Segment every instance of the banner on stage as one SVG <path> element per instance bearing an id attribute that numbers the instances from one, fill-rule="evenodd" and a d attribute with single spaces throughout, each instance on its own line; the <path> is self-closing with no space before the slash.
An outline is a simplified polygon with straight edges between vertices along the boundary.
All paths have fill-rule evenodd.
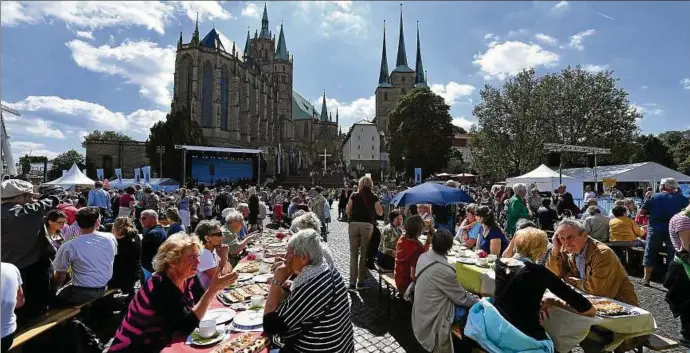
<path id="1" fill-rule="evenodd" d="M 135 177 L 134 177 L 137 182 L 141 181 L 140 180 L 141 169 L 140 168 L 136 168 L 135 167 L 134 172 Z"/>
<path id="2" fill-rule="evenodd" d="M 144 181 L 147 185 L 148 184 L 150 183 L 151 175 L 151 168 L 150 166 L 147 166 L 143 167 L 143 173 Z"/>
<path id="3" fill-rule="evenodd" d="M 122 178 L 122 169 L 120 168 L 118 168 L 114 170 L 116 176 L 118 180 L 121 180 Z"/>
<path id="4" fill-rule="evenodd" d="M 102 169 L 98 169 L 96 170 L 97 174 L 97 179 L 102 181 L 104 178 L 104 170 Z"/>
<path id="5" fill-rule="evenodd" d="M 415 176 L 414 181 L 415 179 L 415 184 L 421 184 L 422 180 L 422 169 L 420 168 L 415 168 Z"/>

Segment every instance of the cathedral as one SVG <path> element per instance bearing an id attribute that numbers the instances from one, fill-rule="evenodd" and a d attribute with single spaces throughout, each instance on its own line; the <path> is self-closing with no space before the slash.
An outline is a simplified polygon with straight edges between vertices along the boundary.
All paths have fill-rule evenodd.
<path id="1" fill-rule="evenodd" d="M 262 149 L 269 174 L 293 174 L 300 168 L 309 168 L 323 159 L 318 156 L 325 152 L 331 155 L 330 160 L 340 160 L 339 112 L 329 113 L 326 104 L 326 94 L 324 90 L 320 111 L 316 109 L 311 102 L 293 90 L 293 70 L 294 58 L 288 50 L 282 23 L 277 41 L 269 26 L 268 13 L 265 5 L 261 22 L 261 31 L 257 30 L 252 37 L 248 30 L 245 44 L 242 52 L 233 44 L 232 48 L 226 48 L 218 31 L 214 27 L 201 40 L 197 23 L 189 43 L 183 43 L 182 32 L 177 45 L 174 80 L 174 91 L 171 109 L 173 113 L 183 112 L 199 124 L 208 145 L 218 147 L 230 147 Z"/>

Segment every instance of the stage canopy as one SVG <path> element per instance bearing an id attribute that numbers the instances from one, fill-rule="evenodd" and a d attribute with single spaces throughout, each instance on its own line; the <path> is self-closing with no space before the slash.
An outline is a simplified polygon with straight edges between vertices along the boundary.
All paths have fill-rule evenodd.
<path id="1" fill-rule="evenodd" d="M 258 149 L 229 148 L 221 147 L 199 146 L 192 146 L 180 145 L 175 148 L 183 149 L 189 151 L 211 152 L 234 153 L 255 154 L 259 154 L 263 152 Z"/>
<path id="2" fill-rule="evenodd" d="M 61 177 L 55 180 L 45 183 L 49 185 L 72 186 L 92 186 L 96 183 L 91 179 L 89 178 L 81 172 L 76 164 L 72 164 L 74 165 Z"/>
<path id="3" fill-rule="evenodd" d="M 658 183 L 661 179 L 671 177 L 682 183 L 686 183 L 690 182 L 690 176 L 681 173 L 654 162 L 644 162 L 631 164 L 602 166 L 597 166 L 597 181 L 601 182 L 604 178 L 617 180 L 615 182 Z M 594 182 L 594 168 L 572 168 L 570 169 L 564 169 L 562 173 L 581 179 L 585 182 Z"/>
<path id="4" fill-rule="evenodd" d="M 542 164 L 535 169 L 523 175 L 517 177 L 509 178 L 506 181 L 507 186 L 511 187 L 516 184 L 523 183 L 529 188 L 531 184 L 535 184 L 540 192 L 551 192 L 557 188 L 561 182 L 559 177 L 559 173 Z M 569 176 L 563 170 L 562 182 L 566 187 L 567 191 L 571 193 L 576 199 L 579 195 L 583 195 L 583 180 L 578 178 Z"/>

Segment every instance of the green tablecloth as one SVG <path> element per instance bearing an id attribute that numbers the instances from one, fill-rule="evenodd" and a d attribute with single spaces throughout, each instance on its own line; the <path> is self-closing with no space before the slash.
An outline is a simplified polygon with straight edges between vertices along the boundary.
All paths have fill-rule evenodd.
<path id="1" fill-rule="evenodd" d="M 493 283 L 488 289 L 486 278 L 492 274 L 493 270 L 489 268 L 485 268 L 469 264 L 464 264 L 460 262 L 456 262 L 456 271 L 458 283 L 469 292 L 485 296 L 493 296 Z"/>

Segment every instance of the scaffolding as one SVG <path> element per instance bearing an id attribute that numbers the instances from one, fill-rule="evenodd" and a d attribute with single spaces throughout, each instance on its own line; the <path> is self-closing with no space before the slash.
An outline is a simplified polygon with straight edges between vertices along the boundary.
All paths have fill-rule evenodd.
<path id="1" fill-rule="evenodd" d="M 594 163 L 593 174 L 594 180 L 595 190 L 598 190 L 597 161 L 597 155 L 607 155 L 611 153 L 609 148 L 602 148 L 586 146 L 569 145 L 561 144 L 549 143 L 545 143 L 544 147 L 547 152 L 558 152 L 556 153 L 568 152 L 583 153 L 594 156 Z M 562 183 L 562 158 L 559 158 L 559 183 Z"/>
<path id="2" fill-rule="evenodd" d="M 1 129 L 1 135 L 0 139 L 1 141 L 0 148 L 1 152 L 0 155 L 2 162 L 2 174 L 1 179 L 4 180 L 8 176 L 17 176 L 17 171 L 9 140 L 9 136 L 6 129 L 4 117 L 3 113 L 6 112 L 16 116 L 22 116 L 18 111 L 4 105 L 1 105 L 0 115 Z"/>

